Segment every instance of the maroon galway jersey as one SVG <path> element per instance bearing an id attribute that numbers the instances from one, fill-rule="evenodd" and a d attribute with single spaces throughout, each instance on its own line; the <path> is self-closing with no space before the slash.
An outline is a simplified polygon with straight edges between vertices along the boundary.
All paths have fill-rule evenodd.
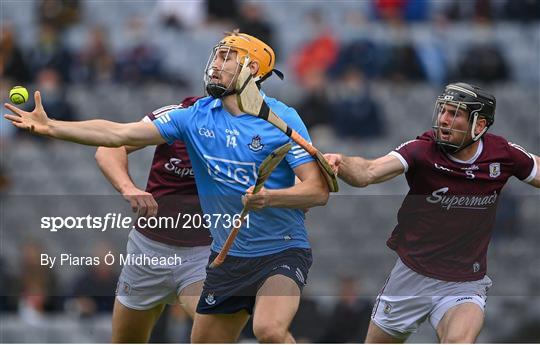
<path id="1" fill-rule="evenodd" d="M 427 132 L 416 139 L 403 144 L 390 153 L 398 158 L 405 167 L 405 175 L 410 189 L 398 213 L 398 223 L 387 243 L 408 267 L 425 276 L 447 281 L 469 281 L 482 279 L 486 273 L 487 250 L 495 217 L 496 207 L 501 190 L 511 176 L 515 176 L 519 179 L 528 182 L 534 178 L 537 169 L 535 159 L 520 146 L 510 143 L 502 137 L 490 134 L 484 135 L 475 156 L 467 162 L 460 161 L 442 151 L 434 140 L 432 132 Z"/>
<path id="2" fill-rule="evenodd" d="M 158 210 L 157 219 L 161 221 L 167 217 L 174 220 L 174 226 L 167 226 L 147 228 L 136 227 L 136 229 L 150 239 L 166 244 L 189 247 L 210 245 L 211 239 L 208 229 L 200 226 L 196 228 L 195 226 L 201 223 L 195 217 L 202 215 L 192 167 L 185 144 L 176 140 L 172 145 L 162 144 L 156 147 L 146 187 L 146 191 L 152 194 L 158 204 Z M 163 114 L 174 109 L 188 107 L 197 101 L 198 97 L 190 97 L 183 100 L 181 104 L 163 107 L 146 115 L 144 121 L 153 121 Z"/>

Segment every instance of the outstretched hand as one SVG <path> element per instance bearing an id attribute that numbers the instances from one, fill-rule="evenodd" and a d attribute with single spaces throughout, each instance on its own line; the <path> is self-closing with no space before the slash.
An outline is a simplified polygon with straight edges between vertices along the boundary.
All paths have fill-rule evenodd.
<path id="1" fill-rule="evenodd" d="M 338 175 L 339 171 L 339 167 L 343 159 L 343 156 L 340 154 L 324 154 L 324 156 L 327 161 L 336 175 Z"/>
<path id="2" fill-rule="evenodd" d="M 4 118 L 10 121 L 15 127 L 26 130 L 33 134 L 48 135 L 49 131 L 49 119 L 42 105 L 40 91 L 34 92 L 35 106 L 34 110 L 30 112 L 25 111 L 9 103 L 5 103 L 3 106 L 14 114 L 4 114 Z"/>

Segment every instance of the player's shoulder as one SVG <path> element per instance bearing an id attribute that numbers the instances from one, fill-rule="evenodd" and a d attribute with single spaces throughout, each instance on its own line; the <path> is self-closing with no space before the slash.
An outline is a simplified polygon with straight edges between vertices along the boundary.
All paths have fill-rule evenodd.
<path id="1" fill-rule="evenodd" d="M 151 112 L 146 115 L 150 120 L 155 120 L 164 115 L 176 110 L 188 108 L 196 103 L 202 97 L 195 96 L 191 96 L 183 99 L 180 103 L 163 106 Z"/>
<path id="2" fill-rule="evenodd" d="M 198 96 L 189 96 L 191 97 L 187 97 L 182 100 L 179 105 L 180 108 L 185 108 L 189 107 L 193 105 L 199 100 L 203 98 L 204 97 Z"/>
<path id="3" fill-rule="evenodd" d="M 196 98 L 193 103 L 193 106 L 195 106 L 199 108 L 203 108 L 207 107 L 212 106 L 214 102 L 219 102 L 219 100 L 210 96 L 205 96 L 207 97 L 196 97 Z"/>
<path id="4" fill-rule="evenodd" d="M 422 147 L 426 148 L 435 144 L 434 136 L 432 131 L 427 131 L 413 139 L 406 141 L 402 143 L 394 149 L 394 151 L 398 151 L 402 149 L 408 147 Z"/>
<path id="5" fill-rule="evenodd" d="M 215 102 L 219 102 L 219 100 L 209 96 L 204 97 L 189 97 L 185 99 L 181 102 L 182 107 L 177 109 L 185 109 L 189 108 L 194 114 L 200 111 L 205 111 L 209 108 L 212 107 Z"/>
<path id="6" fill-rule="evenodd" d="M 509 141 L 505 138 L 501 136 L 494 134 L 490 133 L 486 133 L 482 138 L 482 141 L 483 139 L 485 145 L 489 147 L 498 147 L 498 148 L 502 147 L 506 147 L 509 145 Z"/>
<path id="7" fill-rule="evenodd" d="M 486 133 L 482 138 L 484 146 L 488 153 L 492 154 L 493 153 L 497 153 L 498 155 L 509 152 L 510 147 L 518 145 L 511 143 L 505 138 L 501 136 L 494 134 L 490 133 Z"/>
<path id="8" fill-rule="evenodd" d="M 520 151 L 528 157 L 532 159 L 531 154 L 524 148 L 520 145 L 509 140 L 504 137 L 490 133 L 486 133 L 483 138 L 485 146 L 489 152 L 495 152 L 499 154 L 504 152 L 511 156 L 513 152 L 514 153 Z"/>
<path id="9" fill-rule="evenodd" d="M 218 101 L 215 98 L 207 96 L 208 97 L 200 97 L 196 96 L 194 97 L 188 97 L 186 98 L 178 105 L 177 110 L 180 109 L 185 109 L 189 108 L 194 112 L 201 109 L 205 109 L 211 106 L 212 106 L 213 102 Z"/>

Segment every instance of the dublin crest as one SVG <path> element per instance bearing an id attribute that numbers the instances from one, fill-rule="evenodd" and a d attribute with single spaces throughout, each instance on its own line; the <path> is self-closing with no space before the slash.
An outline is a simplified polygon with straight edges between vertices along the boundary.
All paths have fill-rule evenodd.
<path id="1" fill-rule="evenodd" d="M 263 143 L 262 145 L 262 140 L 260 136 L 258 135 L 257 135 L 253 137 L 251 143 L 247 145 L 252 151 L 257 152 L 263 149 L 264 145 Z"/>
<path id="2" fill-rule="evenodd" d="M 207 297 L 205 298 L 205 302 L 209 305 L 213 305 L 217 302 L 216 301 L 214 297 L 214 293 L 208 293 Z"/>

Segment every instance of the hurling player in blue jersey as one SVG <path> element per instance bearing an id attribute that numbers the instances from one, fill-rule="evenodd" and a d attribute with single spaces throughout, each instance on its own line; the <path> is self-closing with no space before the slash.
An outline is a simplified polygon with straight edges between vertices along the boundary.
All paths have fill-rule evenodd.
<path id="1" fill-rule="evenodd" d="M 238 107 L 234 87 L 237 76 L 244 62 L 249 61 L 249 67 L 259 84 L 273 73 L 280 74 L 274 70 L 275 56 L 272 48 L 256 38 L 245 34 L 234 32 L 226 35 L 214 48 L 205 69 L 205 87 L 210 96 L 200 99 L 190 108 L 173 110 L 151 123 L 145 122 L 122 124 L 101 120 L 74 122 L 56 121 L 48 118 L 42 106 L 39 92 L 35 93 L 36 106 L 33 112 L 25 112 L 9 104 L 4 105 L 15 114 L 4 116 L 16 126 L 38 134 L 89 145 L 116 147 L 123 145 L 141 146 L 181 140 L 186 144 L 192 163 L 202 207 L 213 238 L 211 262 L 221 248 L 243 205 L 253 210 L 222 266 L 207 271 L 207 276 L 197 310 L 192 335 L 192 342 L 235 342 L 251 313 L 253 317 L 254 334 L 260 342 L 294 342 L 288 328 L 298 308 L 301 290 L 305 284 L 312 258 L 304 222 L 303 209 L 326 204 L 328 197 L 328 187 L 314 160 L 296 144 L 269 178 L 264 188 L 254 196 L 252 192 L 258 166 L 271 151 L 291 140 L 287 136 L 264 120 L 242 113 Z M 269 107 L 295 130 L 309 141 L 309 134 L 295 110 L 272 98 L 264 96 Z M 295 185 L 295 175 L 301 182 Z"/>

